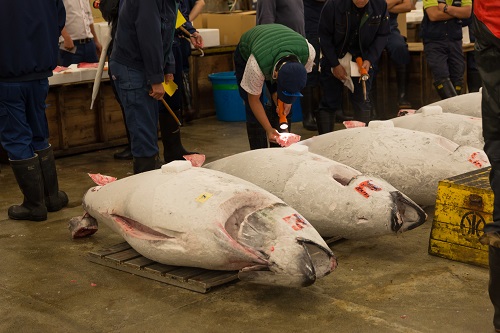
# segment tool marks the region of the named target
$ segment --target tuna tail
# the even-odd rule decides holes
[[[427,220],[427,215],[423,209],[410,199],[398,191],[390,192],[391,196],[396,204],[393,210],[391,216],[391,228],[395,233],[404,231],[411,230],[423,224]]]

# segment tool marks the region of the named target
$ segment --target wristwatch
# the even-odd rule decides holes
[[[448,4],[444,4],[446,5],[443,7],[443,12],[446,13],[447,13],[448,8]]]

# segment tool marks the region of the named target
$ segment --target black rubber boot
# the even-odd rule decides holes
[[[336,112],[333,110],[323,109],[319,109],[316,114],[316,119],[318,131],[319,134],[323,134],[331,132],[334,130],[335,119],[336,117]]]
[[[492,303],[494,307],[494,312],[493,323],[496,330],[500,332],[500,248],[489,246],[489,295]]]
[[[460,80],[452,82],[456,93],[457,95],[461,95],[463,91],[462,92],[463,84],[463,80]]]
[[[441,99],[446,99],[452,97],[457,96],[457,93],[453,84],[449,78],[448,78],[437,81],[433,83]]]
[[[408,109],[412,107],[410,103],[407,98],[407,90],[409,82],[409,73],[407,65],[396,65],[396,76],[398,88],[398,109]]]
[[[317,126],[316,121],[313,113],[315,108],[313,99],[314,97],[312,89],[313,88],[307,87],[302,92],[303,96],[301,100],[302,105],[303,127],[308,130],[313,131],[317,131]]]
[[[190,87],[189,74],[190,73],[183,72],[183,101],[184,117],[184,121],[187,123],[197,118],[197,114],[196,110],[192,107],[192,95]]]
[[[123,151],[119,152],[114,154],[114,159],[123,160],[132,160],[133,158],[132,152],[131,151],[131,147],[129,143],[124,149]]]
[[[153,157],[134,157],[133,162],[133,168],[134,174],[138,174],[140,173],[149,171],[154,170],[158,168],[157,161],[157,157],[155,156],[151,156]]]
[[[23,204],[9,207],[8,212],[9,218],[17,220],[43,221],[47,219],[47,209],[44,202],[44,190],[42,173],[39,160],[37,155],[27,160],[9,160],[18,184],[24,196]]]
[[[45,200],[45,204],[49,212],[53,212],[58,211],[67,206],[68,202],[68,195],[63,191],[59,191],[58,179],[53,151],[52,147],[50,146],[47,148],[36,152],[39,158],[43,181]]]
[[[195,152],[189,152],[182,146],[180,128],[171,114],[159,113],[159,121],[161,134],[161,138],[163,145],[163,149],[164,163],[168,163],[177,160],[185,160],[183,156],[186,155],[195,154]],[[173,112],[177,113],[175,115],[180,114],[180,110],[178,110]]]

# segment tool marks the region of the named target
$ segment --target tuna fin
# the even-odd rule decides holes
[[[101,173],[96,174],[92,174],[88,173],[88,174],[91,178],[97,185],[102,186],[115,181],[118,179],[115,177],[108,176],[104,175],[99,174]]]

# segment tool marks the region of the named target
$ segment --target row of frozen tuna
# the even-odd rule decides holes
[[[220,270],[240,270],[239,279],[264,284],[294,286],[307,286],[331,272],[337,265],[336,258],[322,237],[339,236],[350,239],[371,237],[410,230],[425,222],[426,214],[419,205],[434,205],[438,181],[459,174],[489,165],[484,152],[477,148],[459,145],[439,135],[394,127],[393,121],[373,121],[367,127],[342,130],[314,137],[283,149],[265,149],[243,152],[208,164],[203,168],[196,168],[186,161],[174,161],[157,170],[132,176],[107,184],[103,182],[86,193],[82,203],[87,214],[70,222],[75,237],[95,232],[97,221],[104,223],[120,235],[135,249],[144,256],[164,264]]]

